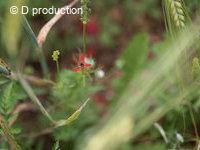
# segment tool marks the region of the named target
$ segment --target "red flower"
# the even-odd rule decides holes
[[[82,52],[80,55],[80,59],[79,57],[80,61],[80,65],[72,70],[75,72],[78,72],[85,69],[85,68],[93,66],[90,64],[85,63],[85,56]]]
[[[99,29],[98,25],[94,20],[90,20],[87,25],[86,28],[87,33],[92,36],[96,36],[99,31]]]
[[[97,36],[100,31],[100,27],[98,21],[99,20],[94,17],[92,17],[88,20],[90,21],[86,24],[86,31],[87,35],[92,36]],[[82,32],[83,28],[83,25],[80,21],[80,24],[78,24],[77,28],[79,32]]]
[[[95,57],[96,53],[94,49],[91,47],[92,48],[88,48],[86,51],[86,57],[90,58],[91,57]]]

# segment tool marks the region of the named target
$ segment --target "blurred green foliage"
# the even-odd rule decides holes
[[[117,68],[105,68],[112,71],[105,74],[112,74],[113,69],[122,72],[122,76],[116,80],[111,79],[114,84],[115,90],[113,101],[107,102],[111,104],[107,106],[109,110],[114,108],[117,100],[127,88],[132,78],[137,77],[142,70],[154,63],[162,56],[167,46],[171,44],[171,41],[164,41],[156,42],[152,40],[151,33],[147,29],[152,23],[156,25],[161,22],[163,25],[161,3],[159,0],[143,0],[139,1],[127,0],[94,0],[92,3],[92,12],[91,16],[96,18],[99,23],[99,33],[94,36],[88,35],[87,45],[100,49],[99,53],[105,53],[108,51],[112,54],[108,59],[115,61],[112,57],[117,53],[121,53],[116,63]],[[23,54],[23,50],[30,52],[25,64],[30,67],[31,75],[41,76],[41,69],[38,64],[38,59],[34,50],[37,45],[36,40],[36,36],[40,29],[48,20],[52,18],[52,15],[38,15],[33,17],[29,14],[26,16],[31,28],[27,28],[27,24],[16,17],[12,16],[8,13],[9,6],[14,3],[0,0],[0,56],[4,58],[10,62],[11,67],[15,69],[16,62],[21,61],[20,55]],[[35,94],[45,100],[44,104],[54,119],[57,120],[69,117],[88,97],[103,89],[103,87],[86,77],[86,86],[83,86],[83,76],[63,68],[59,75],[55,77],[55,85],[47,89],[33,87]],[[19,134],[23,130],[19,121],[10,130],[12,134],[16,134],[21,141],[24,149],[32,149],[41,150],[47,148],[44,146],[54,147],[55,150],[64,149],[74,149],[79,141],[81,136],[88,133],[88,129],[96,124],[101,118],[99,108],[95,101],[91,100],[81,114],[79,119],[73,123],[69,125],[57,128],[48,135],[32,138],[28,138],[26,134],[21,136]],[[133,143],[129,143],[122,146],[120,150],[161,150],[167,147],[179,146],[175,137],[175,132],[184,131],[182,135],[188,139],[194,138],[192,119],[189,115],[189,110],[185,105],[181,107],[169,112],[162,118],[161,123],[172,143],[166,146],[161,138],[160,134],[152,128],[142,135]],[[53,70],[53,64],[51,60],[51,52],[55,49],[60,49],[62,55],[61,66],[69,66],[68,59],[71,59],[71,53],[80,49],[82,36],[80,16],[68,16],[57,23],[48,36],[43,50],[50,66],[50,70]],[[151,113],[154,107],[163,108],[171,105],[168,100],[172,100],[180,92],[176,83],[175,73],[169,73],[160,80],[165,80],[165,88],[160,88],[161,81],[159,86],[152,90],[147,102],[141,104],[135,111],[134,115],[138,117],[145,118],[147,113]],[[14,108],[21,102],[30,100],[18,82],[11,82],[4,78],[0,78],[0,112],[5,118],[8,121],[17,119],[17,115],[11,115]],[[50,6],[60,7],[65,5],[67,1],[45,0],[30,0],[27,4],[30,8],[37,7],[52,7]],[[198,117],[200,105],[199,92],[195,91],[194,98],[192,101],[195,117],[199,125],[199,117]],[[199,0],[186,0],[186,5],[192,15],[194,11],[198,8]],[[37,132],[48,126],[47,121],[43,118],[38,117],[37,124],[41,128],[34,127],[31,132]],[[193,66],[196,79],[199,75],[199,64],[194,60]],[[156,59],[147,62],[148,53],[150,49],[155,53]],[[141,34],[136,27],[138,20],[144,24],[141,30],[145,31]],[[8,145],[1,139],[0,148],[8,149]],[[162,41],[162,33],[157,33],[157,30],[153,28],[151,32],[156,32],[159,36]],[[144,22],[147,17],[152,22]],[[157,99],[150,102],[154,102],[149,104],[151,98]],[[52,71],[50,75],[54,76],[56,74]],[[142,144],[140,137],[145,139]],[[158,27],[159,32],[164,27]],[[107,99],[110,95],[109,94],[105,93]],[[61,142],[51,142],[56,140]],[[23,30],[20,29],[22,24]],[[120,50],[125,47],[122,52]],[[102,66],[106,62],[102,62]],[[106,80],[106,84],[110,82]],[[187,130],[184,130],[184,125]],[[100,55],[99,58],[104,57]]]
[[[130,41],[127,47],[124,52],[121,56],[122,57],[118,59],[116,63],[119,68],[122,69],[123,73],[122,77],[120,80],[114,81],[117,83],[114,83],[118,90],[118,94],[120,95],[125,89],[129,83],[130,79],[143,69],[145,66],[146,61],[147,59],[147,55],[149,48],[149,38],[148,34],[144,33],[139,33],[133,37]]]
[[[88,95],[97,91],[101,89],[102,88],[98,86],[94,86],[89,83],[90,82],[89,80],[91,79],[86,78],[86,84],[84,87],[83,82],[83,75],[78,73],[75,73],[69,70],[63,70],[58,76],[57,78],[58,80],[56,85],[52,90],[51,92],[53,97],[54,97],[64,104],[69,108],[73,108],[77,106],[77,101],[83,100],[81,101],[83,101],[87,99]]]
[[[51,94],[52,92],[52,99],[56,100],[56,102],[55,106],[57,106],[54,111],[53,116],[53,117],[57,119],[66,118],[70,115],[76,110],[78,105],[80,105],[80,103],[85,101],[89,95],[101,89],[101,87],[92,85],[89,83],[89,79],[86,78],[86,84],[84,87],[82,83],[83,78],[81,74],[72,72],[72,71],[67,70],[63,70],[59,75],[57,78],[57,82],[56,86],[52,89]],[[82,118],[67,126],[61,127],[57,129],[56,130],[54,134],[55,138],[61,141],[67,141],[71,143],[71,147],[73,147],[73,142],[71,141],[75,141],[78,135],[83,132],[86,127],[90,126],[96,122],[98,118],[98,108],[94,105],[95,104],[91,101],[82,112],[80,117]]]

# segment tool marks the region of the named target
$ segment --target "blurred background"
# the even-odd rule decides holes
[[[71,71],[77,64],[77,60],[73,59],[82,51],[82,30],[83,26],[79,15],[66,15],[57,22],[50,31],[42,48],[48,67],[50,80],[56,83],[52,86],[32,85],[33,90],[51,116],[56,120],[62,119],[67,117],[77,110],[88,97],[91,99],[79,116],[77,120],[68,125],[57,128],[49,128],[49,122],[32,102],[23,87],[16,81],[13,86],[9,103],[9,110],[6,117],[11,118],[14,112],[17,112],[17,118],[12,125],[11,131],[24,149],[45,150],[55,149],[56,141],[59,141],[60,149],[67,150],[80,149],[84,149],[81,143],[85,140],[90,142],[90,135],[97,132],[116,109],[121,108],[119,103],[123,103],[123,96],[134,97],[123,93],[133,90],[136,95],[139,90],[137,87],[127,88],[132,79],[138,78],[136,85],[142,83],[151,72],[146,68],[158,62],[159,58],[164,54],[164,50],[168,44],[163,14],[162,1],[158,0],[91,0],[91,14],[86,28],[87,42],[86,56],[95,62],[95,70],[91,74],[91,79],[86,77],[87,84],[84,88],[80,82],[80,75]],[[34,0],[14,1],[10,0],[6,1],[0,0],[0,57],[6,62],[14,73],[20,68],[24,74],[31,77],[43,78],[42,68],[39,60],[41,55],[37,53],[37,45],[35,41],[40,29],[54,16],[41,14],[33,17],[30,13],[25,15],[26,19],[19,15],[10,15],[9,10],[10,6],[26,5],[31,8],[47,8],[53,6],[60,8],[70,3],[70,0]],[[192,109],[197,113],[192,114],[196,121],[196,132],[193,127],[194,123],[189,114],[189,110],[183,106],[166,112],[166,114],[155,119],[159,123],[155,125],[149,123],[150,126],[147,131],[135,134],[133,138],[125,138],[133,131],[128,129],[130,119],[128,115],[118,120],[125,119],[125,124],[116,129],[116,132],[128,133],[119,135],[127,142],[119,142],[121,145],[113,149],[126,150],[162,150],[170,148],[181,149],[191,149],[196,146],[193,138],[198,137],[196,133],[199,133],[198,112],[200,103],[195,101]],[[134,110],[136,118],[145,118],[146,114],[150,115],[152,110],[154,110],[158,107],[165,105],[166,99],[170,99],[178,93],[177,85],[173,75],[166,75],[165,79],[167,83],[155,87],[150,96],[145,97],[152,100],[148,104],[144,103],[135,107],[129,108]],[[192,19],[197,15],[199,3],[199,0],[185,0],[185,4]],[[60,50],[60,56],[59,61],[60,71],[57,75],[55,62],[52,59],[52,54],[54,50]],[[9,149],[8,142],[2,137],[0,137],[0,149]],[[4,79],[1,79],[1,91],[2,93],[5,85]],[[169,144],[163,136],[163,131],[168,136]],[[80,8],[80,2],[74,6]],[[185,142],[181,141],[184,136]],[[108,147],[103,150],[112,149]],[[105,139],[110,137],[105,136]]]

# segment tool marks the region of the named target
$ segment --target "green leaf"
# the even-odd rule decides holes
[[[142,33],[138,33],[140,34],[135,35],[126,48],[124,53],[121,58],[117,61],[117,65],[122,69],[124,74],[122,78],[117,83],[117,87],[119,91],[125,90],[124,89],[132,78],[136,75],[136,73],[144,67],[145,62],[149,45],[149,38],[148,34]]]
[[[1,101],[0,106],[0,111],[3,115],[7,116],[12,109],[13,107],[12,103],[13,105],[11,98],[11,94],[13,87],[13,82],[9,82],[11,83],[5,85],[2,91],[0,91],[0,97]]]
[[[23,18],[23,23],[22,21],[23,28],[26,33],[28,36],[28,37],[32,43],[32,45],[35,49],[35,47],[39,47],[38,46],[37,38],[30,25],[28,21],[24,15]]]
[[[13,109],[17,102],[19,100],[27,98],[27,96],[26,94],[19,84],[19,83],[12,81],[7,81],[6,83],[0,86],[0,113],[5,116],[7,121],[11,119],[11,120],[14,119],[15,121],[16,116],[12,115],[11,117],[10,113],[14,110]]]
[[[11,130],[10,131],[13,135],[20,134],[22,130],[20,127],[13,127],[9,129]]]
[[[75,106],[77,106],[77,101],[79,101],[82,99],[87,99],[89,95],[90,94],[99,90],[101,88],[98,86],[92,86],[89,81],[89,79],[86,79],[86,85],[84,88],[82,85],[82,75],[75,73],[69,70],[65,70],[61,72],[60,72],[57,83],[56,84],[54,88],[52,88],[52,93],[51,91],[52,96],[65,103],[66,105],[67,106],[72,108],[73,111]]]
[[[6,79],[0,79],[0,86],[8,82],[10,80]]]
[[[70,116],[66,119],[58,121],[56,124],[57,127],[67,125],[73,122],[78,119],[83,109],[86,105],[88,103],[89,99],[87,99],[81,106],[78,110],[77,110]]]
[[[3,95],[3,99],[4,101],[8,101],[10,97],[13,86],[13,82],[10,82],[5,89]]]

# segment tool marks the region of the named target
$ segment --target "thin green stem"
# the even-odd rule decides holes
[[[194,127],[195,133],[197,140],[199,140],[198,132],[196,123],[195,119],[192,108],[191,104],[188,104],[190,116],[191,116],[192,122]]]
[[[85,55],[86,53],[86,24],[83,23],[83,51]]]
[[[86,53],[86,25],[87,24],[83,23],[83,51],[85,55]],[[85,87],[86,83],[85,79],[86,81],[84,71],[84,69],[82,73],[83,83],[83,87]]]
[[[58,76],[60,72],[59,65],[58,61],[56,61],[57,72]]]
[[[82,79],[83,87],[87,86],[86,85],[86,80],[84,70],[82,72]]]
[[[181,110],[182,114],[183,124],[183,130],[185,134],[186,128],[186,124],[185,115],[183,107]]]
[[[45,129],[44,130],[37,133],[34,133],[28,136],[34,138],[39,136],[51,133],[57,128],[59,127],[68,125],[73,122],[77,120],[81,114],[82,110],[86,107],[87,103],[91,100],[89,98],[77,109],[79,110],[77,110],[67,118],[65,119],[60,120],[55,123],[54,126],[49,128]],[[29,135],[24,135],[27,136]]]
[[[37,97],[33,91],[31,87],[28,83],[22,76],[21,74],[18,74],[18,77],[19,81],[26,92],[27,94],[31,99],[39,108],[42,113],[43,114],[54,124],[55,122],[48,112],[47,112],[43,106],[40,101]]]
[[[40,65],[41,65],[44,78],[49,79],[49,71],[48,66],[46,62],[47,62],[45,57],[44,54],[43,50],[42,49],[38,47],[37,50],[38,48],[38,53]]]

